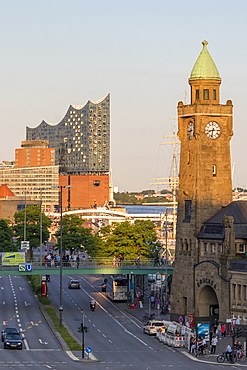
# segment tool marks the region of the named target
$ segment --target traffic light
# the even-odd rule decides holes
[[[84,326],[84,330],[86,334],[87,333],[89,332],[89,327]]]
[[[82,333],[82,327],[80,326],[81,327],[77,327],[77,331],[80,333]]]
[[[234,328],[232,331],[231,329],[229,333],[231,337],[235,337],[236,335],[235,330],[234,332]]]
[[[237,328],[236,337],[238,337],[236,338],[241,337],[242,333],[242,329],[241,328]]]

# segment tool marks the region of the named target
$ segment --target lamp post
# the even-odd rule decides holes
[[[48,188],[34,188],[34,190],[39,190],[40,192],[40,266],[42,266],[42,191],[44,190],[48,190]]]
[[[63,250],[62,245],[62,189],[65,188],[70,188],[71,186],[72,185],[58,186],[55,185],[51,187],[60,188],[60,301],[59,314],[60,312],[59,325],[61,328],[62,324],[62,313],[63,309],[62,302],[62,273],[63,263],[62,254]]]

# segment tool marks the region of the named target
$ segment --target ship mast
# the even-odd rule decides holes
[[[173,138],[173,142],[168,142],[160,143],[160,145],[165,145],[172,144],[173,146],[173,177],[171,178],[154,178],[155,181],[160,180],[167,180],[165,181],[152,183],[149,185],[169,185],[172,187],[172,191],[173,201],[167,204],[167,208],[172,208],[173,210],[173,227],[172,236],[175,240],[176,236],[176,208],[177,204],[176,199],[176,190],[178,186],[179,180],[179,179],[176,175],[176,144],[180,144],[180,141],[175,140],[179,137],[175,134],[175,127],[173,127],[173,135],[162,136],[162,138]]]

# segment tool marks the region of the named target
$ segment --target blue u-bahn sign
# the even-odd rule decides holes
[[[32,264],[30,263],[20,263],[19,266],[19,271],[22,272],[31,272],[32,270]]]

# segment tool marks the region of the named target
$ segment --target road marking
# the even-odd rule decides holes
[[[26,339],[23,340],[23,341],[25,345],[26,349],[27,350],[31,349],[29,347]]]
[[[39,339],[39,341],[42,345],[43,344],[47,345],[49,343],[47,342],[42,342],[42,339]]]

